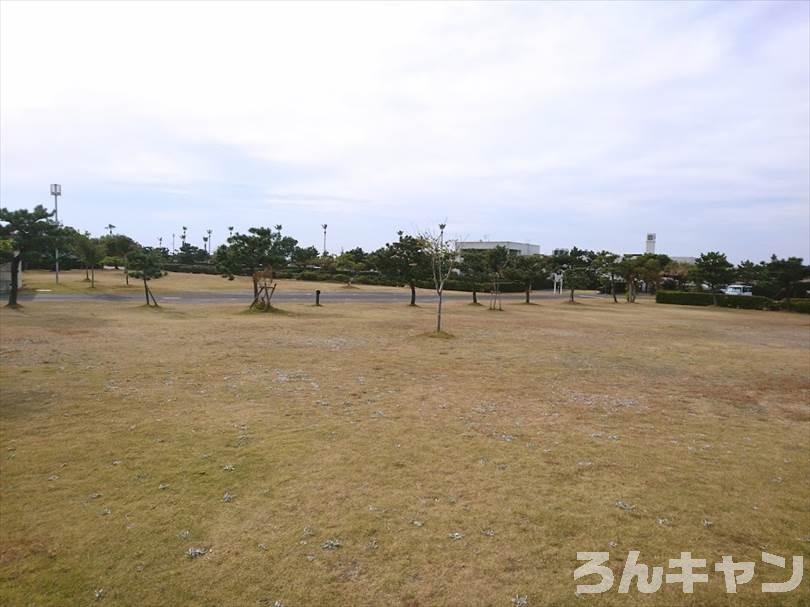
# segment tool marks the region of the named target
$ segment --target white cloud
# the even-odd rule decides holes
[[[299,205],[302,225],[314,216],[373,209],[381,230],[445,217],[462,219],[471,236],[527,234],[526,214],[536,213],[538,224],[551,217],[558,227],[552,235],[538,225],[537,236],[566,239],[549,245],[595,241],[611,215],[611,229],[634,229],[639,213],[652,225],[626,234],[617,244],[630,249],[646,229],[662,232],[680,204],[717,206],[755,217],[768,208],[790,226],[754,235],[756,255],[782,247],[801,255],[810,247],[794,212],[810,224],[810,18],[807,8],[790,3],[465,4],[455,3],[57,3],[2,3],[0,54],[0,163],[4,196],[38,190],[57,176],[91,193],[96,184],[140,184],[174,192],[173,204],[183,204],[183,191],[198,205],[206,190],[233,187],[231,208],[249,212],[257,204]],[[700,249],[738,246],[699,224],[684,246]],[[494,205],[503,210],[494,226],[486,218]],[[364,235],[346,230],[345,245]]]

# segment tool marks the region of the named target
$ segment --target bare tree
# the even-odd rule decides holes
[[[446,241],[444,235],[446,224],[442,222],[439,226],[438,234],[429,230],[421,234],[420,238],[423,242],[424,250],[430,260],[434,287],[438,297],[437,318],[437,324],[436,333],[442,333],[442,315],[443,293],[446,282],[453,270],[457,259],[457,255],[455,242]]]

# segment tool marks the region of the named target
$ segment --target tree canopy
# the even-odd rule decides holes
[[[38,204],[32,211],[21,209],[13,211],[0,207],[0,240],[7,241],[4,247],[6,256],[10,257],[12,281],[9,296],[8,307],[17,307],[18,279],[21,263],[32,257],[54,249],[60,242],[60,227],[52,218],[55,213]]]
[[[477,249],[467,249],[460,252],[461,257],[458,267],[462,280],[471,287],[473,300],[473,304],[478,304],[477,295],[479,286],[487,282],[490,278],[491,273],[489,255],[489,251]]]
[[[129,255],[129,266],[126,271],[132,276],[143,280],[144,289],[147,307],[150,303],[150,297],[155,306],[158,305],[148,286],[148,280],[161,278],[164,274],[162,266],[163,262],[163,257],[160,251],[155,250],[151,247],[144,247],[135,251]]]
[[[594,270],[593,266],[594,252],[574,247],[567,251],[563,250],[551,258],[551,267],[562,272],[564,277],[564,283],[570,291],[570,302],[574,303],[574,294],[576,289],[586,289],[594,282]]]
[[[90,276],[91,288],[95,288],[95,268],[101,264],[107,252],[107,248],[104,243],[97,239],[92,238],[85,234],[77,234],[74,238],[74,251],[86,268],[90,270]]]
[[[796,283],[806,278],[810,277],[810,267],[803,265],[803,259],[796,257],[790,257],[786,259],[780,259],[775,254],[765,266],[767,270],[768,277],[778,289],[777,295],[781,295],[786,299],[790,300]]]
[[[215,251],[214,260],[217,270],[224,276],[232,280],[235,275],[252,275],[256,272],[269,266],[276,267],[286,264],[291,258],[298,243],[294,238],[283,236],[280,224],[274,229],[263,227],[249,229],[247,234],[237,233],[228,237],[226,245],[222,245]],[[254,282],[254,296],[258,295],[258,285]]]
[[[505,274],[508,279],[518,283],[522,286],[525,294],[525,303],[529,304],[531,293],[533,286],[538,284],[547,278],[550,272],[550,265],[547,256],[536,254],[538,255],[517,255],[512,257],[506,267]]]
[[[410,305],[415,305],[415,289],[417,280],[428,279],[431,275],[431,269],[430,258],[425,248],[425,242],[419,237],[408,235],[400,230],[398,241],[386,244],[383,248],[375,253],[374,257],[378,271],[384,276],[409,286],[411,290],[411,296]]]
[[[734,279],[734,268],[732,264],[728,262],[726,255],[715,251],[710,251],[699,256],[695,262],[691,277],[698,285],[705,284],[709,287],[712,293],[715,306],[717,302],[716,293],[719,288],[728,284]]]

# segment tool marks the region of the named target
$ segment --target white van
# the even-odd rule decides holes
[[[729,295],[733,295],[752,296],[752,287],[749,285],[735,284],[731,284],[726,287],[723,291],[724,294]]]

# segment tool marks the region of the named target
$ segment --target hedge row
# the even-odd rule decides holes
[[[162,264],[164,270],[172,272],[201,274],[218,275],[219,273],[215,266],[207,264],[191,264],[169,263]]]
[[[711,294],[699,292],[689,292],[667,291],[659,290],[656,294],[656,303],[701,306],[711,306],[714,302]]]
[[[657,291],[656,296],[656,303],[701,306],[714,306],[715,298],[718,306],[734,308],[768,310],[780,308],[780,304],[766,297],[756,296],[727,295],[720,293],[714,295],[710,293],[700,292]]]
[[[725,307],[745,309],[770,310],[779,308],[780,304],[769,298],[761,296],[754,296],[730,295],[718,294],[718,305]]]
[[[810,298],[792,298],[789,300],[782,300],[782,309],[801,313],[810,314]]]
[[[293,274],[288,277],[300,280],[347,283],[350,277],[346,274],[309,271],[304,271],[297,274]],[[401,282],[376,274],[361,274],[354,277],[352,282],[355,284],[381,286],[403,287],[408,285]],[[466,281],[448,279],[445,284],[445,288],[449,291],[473,292],[472,285]],[[505,293],[512,293],[523,292],[523,287],[515,283],[503,283],[500,290]],[[419,280],[415,283],[418,288],[429,289],[434,289],[434,282],[427,280]],[[488,292],[490,288],[489,283],[478,283],[477,292]],[[539,285],[534,288],[540,288],[544,285]],[[279,279],[285,277],[278,274]]]
[[[791,299],[789,305],[787,300],[776,301],[766,297],[755,296],[728,295],[717,293],[716,298],[718,306],[743,309],[774,310],[783,309],[803,313],[810,313],[810,299]],[[702,306],[710,306],[714,304],[714,298],[711,293],[697,292],[657,291],[656,296],[656,303],[668,304]]]

